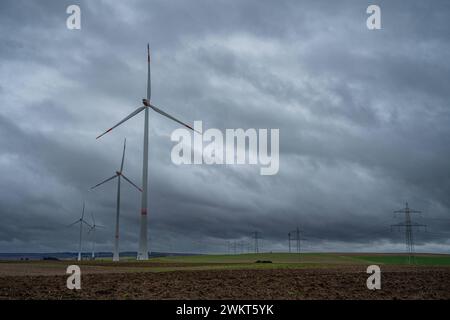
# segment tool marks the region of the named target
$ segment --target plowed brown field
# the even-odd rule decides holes
[[[82,290],[72,291],[66,288],[66,275],[47,275],[5,275],[0,266],[0,299],[450,299],[450,267],[412,267],[382,266],[382,290],[371,291],[366,288],[366,280],[369,275],[365,271],[366,266],[355,265],[342,267],[291,269],[243,270],[214,270],[154,272],[131,272],[113,273],[103,272],[99,269],[94,269],[82,275]]]

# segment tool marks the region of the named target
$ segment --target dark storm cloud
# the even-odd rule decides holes
[[[248,166],[175,166],[170,159],[171,148],[170,133],[179,126],[156,114],[151,114],[149,166],[149,221],[150,249],[158,251],[226,251],[228,241],[249,239],[253,230],[261,231],[264,250],[285,250],[287,234],[299,224],[304,231],[308,250],[403,250],[402,233],[390,231],[389,226],[400,221],[391,214],[406,201],[425,214],[415,220],[429,224],[429,232],[417,234],[418,250],[446,252],[450,230],[450,201],[449,130],[450,66],[447,61],[450,42],[449,6],[443,0],[430,6],[421,1],[381,1],[382,31],[368,31],[365,25],[367,2],[363,1],[202,1],[198,2],[134,1],[1,1],[0,6],[0,172],[0,251],[47,251],[76,249],[77,230],[65,226],[79,217],[83,200],[106,229],[98,233],[99,249],[111,251],[115,203],[115,181],[91,192],[89,187],[112,175],[120,163],[123,138],[127,136],[126,175],[140,185],[142,153],[142,114],[98,141],[94,137],[136,108],[146,89],[145,43],[150,42],[152,49],[152,101],[168,112],[188,121],[202,120],[204,128],[280,128],[280,172],[274,176],[259,176],[259,168]],[[122,250],[136,250],[139,225],[139,193],[124,183],[121,222]],[[65,28],[66,6],[79,3],[82,13],[82,30],[71,31]]]

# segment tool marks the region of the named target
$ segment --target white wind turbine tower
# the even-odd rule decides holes
[[[85,224],[89,227],[91,227],[84,219],[85,208],[85,204],[83,201],[83,206],[81,218],[77,220],[68,226],[69,227],[78,223],[80,224],[79,239],[79,249],[77,261],[81,261],[82,245],[82,231],[83,224]]]
[[[95,257],[95,246],[96,236],[95,238],[96,233],[96,229],[99,228],[104,228],[103,226],[99,225],[97,225],[95,221],[94,215],[91,211],[92,224],[93,223],[88,233],[91,233],[92,231],[92,258],[94,261]]]
[[[152,104],[151,103],[151,84],[150,61],[150,50],[148,44],[147,48],[148,52],[148,66],[147,89],[147,98],[142,100],[143,106],[141,106],[115,125],[97,137],[97,139],[101,137],[115,128],[141,112],[144,111],[144,131],[143,154],[142,186],[141,216],[139,250],[137,256],[137,260],[148,260],[148,249],[147,226],[147,218],[148,180],[148,130],[149,125],[148,114],[150,109],[194,131],[198,132],[188,125],[182,122],[163,111]]]
[[[124,161],[126,144],[126,138],[124,142],[122,161],[121,162],[120,171],[116,171],[116,173],[111,177],[92,187],[91,190],[113,179],[118,178],[117,185],[117,192],[116,215],[115,237],[113,257],[113,261],[119,261],[119,224],[120,208],[120,204],[121,178],[123,178],[129,183],[141,192],[142,192],[141,188],[140,188],[124,175],[123,172]]]

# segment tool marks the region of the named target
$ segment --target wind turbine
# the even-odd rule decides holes
[[[81,218],[77,220],[68,226],[69,227],[78,223],[80,224],[79,239],[79,249],[77,261],[81,261],[82,245],[82,230],[83,224],[85,224],[89,227],[91,227],[84,219],[85,208],[85,204],[83,201],[83,206]]]
[[[117,189],[117,194],[116,215],[115,238],[113,257],[113,261],[119,261],[119,227],[120,205],[120,194],[121,178],[123,178],[129,183],[141,192],[142,192],[141,188],[140,188],[124,175],[123,172],[124,161],[126,145],[126,138],[124,141],[123,154],[121,163],[120,170],[116,172],[113,176],[107,179],[92,187],[91,190],[113,179],[118,178]]]
[[[96,228],[104,228],[103,226],[99,225],[97,225],[95,221],[94,215],[91,211],[92,224],[93,223],[88,233],[91,233],[92,231],[92,258],[94,261],[95,257],[95,244],[96,238],[95,236]]]
[[[138,108],[118,123],[97,137],[98,139],[120,125],[141,112],[144,111],[144,130],[143,153],[142,185],[143,193],[142,191],[141,210],[140,235],[139,248],[137,260],[148,260],[147,220],[148,178],[148,134],[149,128],[148,114],[150,109],[190,129],[199,133],[197,130],[173,117],[162,110],[151,104],[151,83],[150,60],[150,53],[149,44],[147,45],[148,57],[147,97],[142,100],[143,106]]]

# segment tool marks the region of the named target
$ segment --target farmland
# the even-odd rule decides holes
[[[414,265],[408,265],[406,256],[397,254],[323,253],[290,254],[285,253],[264,253],[260,254],[180,256],[157,258],[144,262],[125,259],[118,264],[107,259],[92,261],[8,261],[0,262],[0,299],[435,299],[450,298],[450,255],[417,254]],[[71,264],[78,264],[82,271],[82,289],[71,291],[66,288],[66,267]],[[380,265],[382,272],[382,290],[372,291],[366,288],[367,266],[372,264]]]

